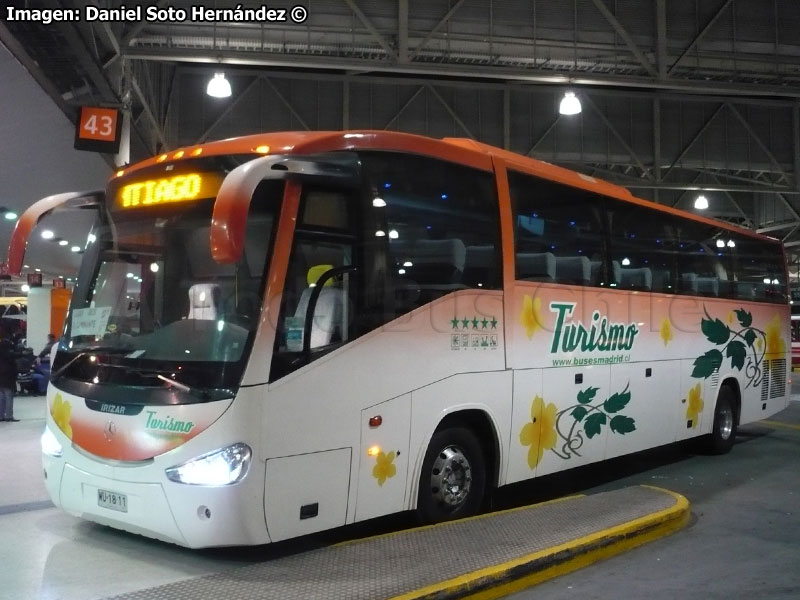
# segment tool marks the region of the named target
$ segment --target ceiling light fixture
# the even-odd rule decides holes
[[[209,96],[217,98],[226,98],[231,96],[232,92],[230,82],[225,77],[224,73],[220,72],[216,72],[208,83],[206,91]]]
[[[48,240],[53,239],[55,235],[53,231],[51,230],[43,230],[41,233],[41,237],[44,239]]]
[[[7,220],[16,220],[18,217],[17,213],[16,213],[12,211],[6,211],[3,217]]]
[[[572,115],[579,114],[582,110],[581,104],[574,92],[567,91],[560,103],[559,112],[562,115]]]
[[[708,209],[709,203],[706,197],[700,194],[696,199],[694,204],[694,208],[700,210],[704,210]]]

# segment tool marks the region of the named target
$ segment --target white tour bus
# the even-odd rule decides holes
[[[716,453],[730,450],[738,425],[769,416],[786,407],[790,330],[786,263],[781,243],[747,230],[634,198],[626,189],[473,141],[365,131],[266,134],[182,148],[116,172],[104,192],[63,194],[40,200],[19,219],[9,250],[9,269],[20,273],[27,239],[40,219],[55,209],[97,210],[97,222],[86,245],[66,324],[55,355],[42,444],[46,485],[53,502],[70,514],[189,547],[267,543],[410,509],[429,523],[476,513],[492,488],[700,435]]]

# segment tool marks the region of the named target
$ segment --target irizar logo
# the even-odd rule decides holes
[[[601,316],[600,311],[594,311],[589,329],[580,322],[565,323],[571,316],[577,303],[557,302],[550,302],[550,310],[557,314],[550,353],[565,352],[570,353],[579,350],[583,352],[601,351],[600,352],[631,350],[639,330],[635,324],[617,323],[609,322],[606,316]]]
[[[189,433],[194,426],[194,423],[190,421],[184,421],[176,420],[172,416],[161,419],[155,417],[156,413],[155,411],[147,411],[147,418],[146,429],[158,431],[168,432]]]

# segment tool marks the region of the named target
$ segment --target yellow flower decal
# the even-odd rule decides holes
[[[554,447],[557,440],[555,427],[556,423],[556,406],[552,403],[546,405],[541,397],[537,395],[534,399],[531,406],[531,422],[526,423],[520,433],[520,441],[523,446],[530,446],[528,453],[528,463],[530,468],[534,469],[540,461],[545,451]]]
[[[691,427],[695,428],[698,423],[699,415],[703,409],[704,405],[701,393],[701,384],[699,383],[688,391],[688,404],[686,414],[686,419],[692,421]]]
[[[523,306],[520,320],[525,329],[529,340],[542,326],[543,321],[541,313],[541,298],[537,297],[534,299],[528,295],[523,296]]]
[[[766,350],[765,359],[774,359],[782,357],[786,350],[785,342],[781,336],[781,326],[780,317],[776,314],[770,321],[765,328],[766,342]]]
[[[373,468],[372,475],[376,478],[379,485],[382,486],[388,478],[394,477],[396,473],[396,466],[392,463],[396,456],[396,452],[392,451],[387,454],[382,451],[376,456],[376,464]]]
[[[671,323],[668,317],[664,317],[661,322],[660,329],[660,337],[663,341],[665,346],[672,340],[674,339]]]
[[[733,310],[730,310],[727,316],[727,321],[728,325],[732,325],[734,323],[735,317],[736,319],[735,314]]]
[[[71,424],[71,404],[63,399],[59,392],[54,398],[50,411],[54,421],[61,431],[71,440],[73,434]]]

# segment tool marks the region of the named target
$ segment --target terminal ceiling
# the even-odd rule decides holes
[[[435,136],[469,137],[594,175],[630,188],[636,195],[689,210],[700,191],[710,200],[709,215],[747,226],[784,240],[796,263],[800,254],[800,24],[800,3],[790,0],[304,0],[309,15],[304,23],[158,22],[37,24],[0,20],[0,40],[71,120],[81,104],[117,105],[132,111],[131,159],[135,161],[175,147],[255,132],[312,129],[389,129]],[[230,99],[213,99],[203,92],[214,71],[224,71],[234,90]],[[576,91],[584,108],[578,116],[559,116],[557,105],[566,90]],[[80,0],[11,1],[25,8],[75,8],[90,4]],[[160,7],[189,8],[196,0],[158,1]],[[232,9],[238,3],[218,1],[206,5]],[[91,2],[106,8],[131,3]],[[244,7],[259,7],[261,2],[241,2]]]

